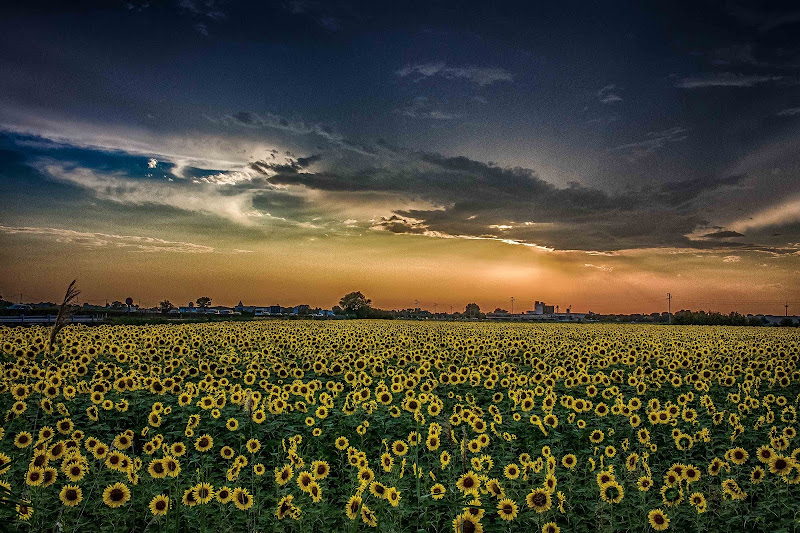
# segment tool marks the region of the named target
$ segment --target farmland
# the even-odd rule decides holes
[[[0,328],[0,404],[4,417],[0,431],[0,517],[19,531],[261,531],[501,532],[506,531],[793,531],[800,528],[800,451],[797,434],[800,387],[800,334],[793,328],[763,328],[401,322],[397,321],[277,322],[135,326],[68,326],[51,350],[47,328]]]

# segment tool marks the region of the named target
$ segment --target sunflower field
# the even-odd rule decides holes
[[[48,329],[0,327],[0,409],[0,529],[12,531],[167,531],[411,532],[734,531],[800,531],[800,451],[797,434],[800,393],[800,332],[790,328],[678,327],[659,326],[455,323],[384,321],[312,322],[254,322],[139,326],[69,326],[60,332],[56,346],[47,346]]]

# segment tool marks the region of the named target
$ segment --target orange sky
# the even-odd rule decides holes
[[[21,291],[27,300],[56,300],[72,278],[77,278],[82,300],[100,304],[129,296],[148,307],[165,298],[182,305],[207,294],[217,305],[234,305],[240,300],[249,305],[292,305],[303,303],[330,309],[346,291],[360,290],[380,308],[413,308],[415,298],[423,308],[432,310],[435,301],[439,311],[462,310],[467,302],[477,302],[484,311],[499,307],[510,309],[510,296],[516,298],[515,311],[531,309],[533,300],[543,300],[564,309],[571,304],[573,312],[623,313],[665,311],[667,292],[673,293],[673,312],[682,308],[782,314],[784,298],[795,304],[800,299],[791,268],[798,260],[793,256],[767,258],[751,252],[737,256],[686,250],[654,249],[616,252],[612,255],[596,255],[583,252],[550,251],[499,242],[370,232],[359,237],[298,238],[247,243],[248,251],[232,251],[225,242],[204,241],[192,243],[214,251],[144,251],[83,236],[82,240],[31,233],[0,233],[0,244],[6,252],[1,291],[4,297],[16,301]]]

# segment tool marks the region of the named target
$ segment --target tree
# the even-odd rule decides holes
[[[464,315],[470,318],[478,318],[481,313],[480,307],[475,303],[470,303],[465,307]]]
[[[332,307],[332,310],[333,314],[338,315],[343,314],[343,310],[340,306],[336,305]]]
[[[162,313],[166,313],[170,310],[175,308],[175,306],[168,300],[164,300],[159,303],[159,307],[160,307]]]
[[[120,301],[113,301],[111,304],[111,308],[117,310],[122,309],[126,306]]]
[[[205,297],[201,297],[196,300],[196,305],[204,309],[208,308],[210,305],[212,300],[210,297],[204,296]]]
[[[347,294],[340,299],[339,306],[347,313],[353,313],[361,317],[366,316],[370,308],[371,300],[366,298],[360,291],[356,291]]]

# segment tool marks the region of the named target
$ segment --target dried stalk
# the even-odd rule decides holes
[[[71,314],[67,307],[72,304],[73,300],[82,292],[74,287],[77,280],[73,280],[70,284],[67,290],[63,301],[61,305],[54,325],[52,329],[49,344],[51,351],[55,349],[55,342],[58,332],[68,323],[68,319]]]

